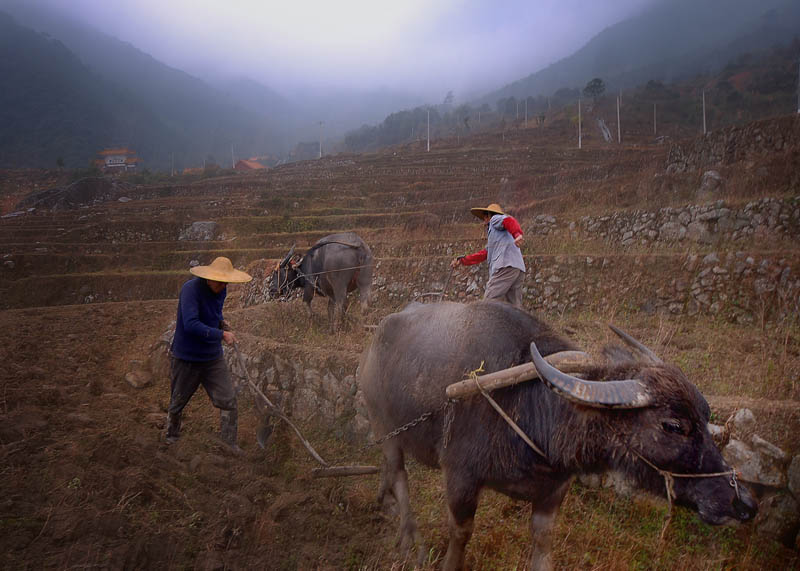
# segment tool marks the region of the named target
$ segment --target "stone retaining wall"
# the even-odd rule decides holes
[[[693,254],[624,256],[526,256],[528,273],[523,286],[523,305],[529,309],[563,312],[585,308],[599,310],[620,306],[652,313],[660,311],[676,314],[719,314],[738,322],[747,322],[755,318],[781,319],[800,311],[800,277],[795,270],[800,259],[752,254],[741,252],[711,253],[704,256]],[[430,294],[441,292],[447,280],[449,260],[382,260],[376,269],[373,288],[375,303],[398,309],[411,300],[424,300],[438,297]],[[454,272],[449,282],[446,299],[464,301],[481,299],[488,278],[485,264]]]
[[[675,145],[671,147],[668,156],[666,169],[668,173],[681,173],[713,165],[730,164],[751,159],[757,156],[761,156],[800,147],[800,116],[794,115],[752,122],[741,126],[733,126],[711,132],[705,136],[696,138],[688,144]]]
[[[737,209],[727,207],[723,200],[704,205],[690,205],[680,208],[663,208],[657,211],[620,212],[598,217],[587,216],[569,224],[569,231],[575,236],[603,239],[624,246],[684,242],[688,243],[713,244],[728,241],[742,241],[774,236],[784,236],[795,240],[800,239],[800,197],[795,196],[787,199],[764,198]],[[559,227],[550,217],[544,224],[535,218],[532,225],[534,233],[548,233]]]

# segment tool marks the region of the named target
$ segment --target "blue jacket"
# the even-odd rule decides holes
[[[487,256],[489,267],[489,277],[493,276],[496,272],[505,267],[513,267],[525,272],[526,270],[520,248],[514,242],[514,238],[505,228],[502,221],[509,216],[494,214],[490,220],[488,227]]]
[[[223,355],[222,342],[223,333],[221,323],[223,319],[222,310],[227,293],[227,287],[219,294],[214,293],[203,278],[195,277],[184,284],[181,289],[177,313],[176,329],[171,348],[171,353],[180,360],[199,362],[215,360]]]

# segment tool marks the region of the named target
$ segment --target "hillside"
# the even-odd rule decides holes
[[[614,90],[634,87],[652,80],[668,83],[701,74],[714,73],[741,54],[768,49],[777,44],[791,42],[800,32],[800,6],[792,0],[769,0],[765,1],[743,0],[670,0],[660,2],[641,14],[608,28],[593,38],[577,52],[539,71],[480,98],[479,102],[495,103],[498,99],[511,97],[550,96],[561,87],[581,88],[594,77],[600,77]]]
[[[35,30],[59,42],[93,74],[91,79],[80,74],[74,75],[77,86],[69,86],[71,91],[91,84],[96,101],[92,101],[92,108],[111,108],[115,113],[101,125],[109,125],[111,118],[122,124],[99,137],[105,146],[122,145],[134,148],[150,170],[169,170],[173,156],[176,168],[197,167],[205,162],[229,163],[232,145],[236,158],[270,155],[286,158],[298,142],[317,141],[320,135],[318,121],[324,121],[326,142],[363,123],[377,120],[395,108],[418,102],[418,98],[390,90],[347,90],[327,89],[324,94],[302,91],[285,96],[247,77],[200,79],[157,60],[137,47],[76,21],[54,9],[46,9],[41,5],[9,0],[0,4],[0,11],[7,9],[19,26]],[[51,152],[39,159],[37,152],[49,138],[46,124],[28,139],[16,139],[15,162],[0,163],[0,166],[27,166],[52,167],[56,157],[48,162]],[[39,50],[36,58],[28,57],[24,68],[17,69],[16,82],[30,81],[29,76],[39,77],[53,62]],[[70,154],[80,158],[67,162],[71,167],[84,167],[98,147],[91,148],[90,153],[74,150],[81,134],[73,127],[69,134]],[[23,106],[5,109],[18,125],[35,123],[35,112]],[[65,120],[72,125],[77,119],[68,115]],[[140,112],[131,114],[131,107]]]
[[[260,419],[235,354],[227,353],[240,393],[242,457],[228,457],[214,439],[216,412],[201,391],[191,402],[181,443],[168,448],[161,442],[168,388],[166,351],[179,290],[190,264],[225,255],[255,276],[250,285],[231,288],[225,314],[236,330],[248,373],[288,413],[323,457],[334,463],[376,464],[381,456],[371,442],[355,379],[359,355],[370,339],[369,326],[413,300],[430,302],[430,292],[464,303],[481,297],[486,267],[449,272],[452,257],[482,248],[485,237],[468,208],[497,201],[520,220],[526,235],[524,304],[593,355],[611,338],[605,324],[614,322],[683,370],[709,400],[713,421],[722,425],[735,410],[748,406],[756,417],[758,434],[796,460],[800,452],[800,310],[800,177],[800,120],[793,114],[661,144],[633,133],[617,146],[593,137],[578,151],[566,115],[547,129],[516,127],[435,141],[429,153],[419,142],[372,154],[336,156],[279,166],[266,172],[203,179],[184,177],[146,186],[123,180],[57,182],[59,173],[31,171],[4,172],[0,226],[0,354],[7,370],[0,409],[3,479],[0,512],[0,559],[5,567],[364,569],[408,568],[394,542],[397,518],[376,508],[377,477],[313,480],[314,463],[289,429],[277,424],[264,451],[254,436]],[[741,527],[709,527],[686,508],[677,508],[663,541],[658,538],[667,517],[666,502],[575,482],[557,520],[553,550],[556,569],[789,569],[798,566],[797,527],[771,528],[776,499],[793,502],[791,492],[754,484],[761,501],[760,520]],[[297,296],[283,302],[267,299],[269,271],[294,242],[301,251],[329,232],[355,230],[375,252],[374,299],[364,315],[355,306],[343,332],[328,334],[324,299],[315,299],[309,321]],[[466,559],[470,569],[523,567],[529,552],[530,507],[523,503],[489,492],[482,500]],[[423,569],[438,568],[448,540],[440,473],[410,463],[411,500],[431,555]],[[215,222],[212,236],[191,234],[192,223]]]
[[[71,167],[85,167],[100,149],[116,145],[133,147],[148,169],[169,170],[173,160],[176,168],[201,165],[210,155],[216,161],[227,160],[233,147],[238,157],[281,152],[288,149],[284,133],[277,131],[265,117],[252,111],[246,111],[200,80],[165,65],[129,45],[90,29],[60,21],[59,36],[42,34],[20,25],[6,13],[0,13],[4,33],[0,55],[5,64],[10,91],[4,93],[3,113],[8,125],[17,127],[5,130],[0,150],[3,158],[2,167],[52,167],[59,156]],[[52,37],[65,37],[63,42]]]
[[[148,139],[170,140],[171,134],[166,126],[150,113],[147,108],[111,83],[91,72],[61,43],[19,26],[6,14],[0,13],[0,70],[4,78],[4,88],[0,96],[0,120],[4,128],[0,140],[0,166],[55,166],[59,157],[69,167],[85,167],[97,151],[113,141],[130,140],[135,143]],[[147,147],[141,146],[145,157],[151,157]]]
[[[652,80],[625,90],[611,91],[601,77],[603,92],[597,96],[582,95],[583,141],[604,137],[599,121],[607,128],[605,144],[616,144],[618,136],[652,141],[695,135],[703,130],[703,96],[706,109],[706,129],[711,130],[784,114],[797,108],[798,62],[800,55],[800,36],[790,42],[759,51],[743,53],[716,72],[671,82]],[[344,144],[349,151],[364,151],[422,140],[426,137],[429,116],[431,138],[459,137],[517,128],[541,129],[554,141],[565,142],[571,138],[577,144],[578,101],[582,90],[561,88],[552,97],[500,98],[493,107],[485,103],[478,107],[468,105],[424,107],[393,113],[375,126],[364,126],[347,134]],[[621,95],[620,128],[617,134],[616,97]]]

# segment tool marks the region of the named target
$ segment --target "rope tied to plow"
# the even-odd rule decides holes
[[[482,395],[506,422],[523,440],[527,445],[546,460],[546,456],[527,435],[488,393],[481,385],[479,380],[478,373],[484,372],[484,361],[481,361],[480,366],[469,373],[470,380],[471,378]]]

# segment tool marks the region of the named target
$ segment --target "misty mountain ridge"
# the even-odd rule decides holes
[[[174,132],[170,140],[186,142],[173,148],[160,148],[153,152],[142,151],[147,143],[123,134],[105,145],[126,144],[134,148],[151,168],[167,169],[174,163],[177,167],[196,166],[208,159],[227,164],[232,151],[238,157],[271,155],[286,156],[297,143],[304,140],[318,141],[320,134],[319,121],[324,121],[324,138],[341,137],[348,130],[367,122],[378,121],[396,108],[419,103],[419,99],[409,95],[378,89],[358,92],[338,90],[321,94],[299,92],[288,97],[248,77],[203,80],[162,63],[134,46],[56,12],[48,11],[31,4],[11,2],[7,8],[17,22],[57,39],[96,75],[109,81],[152,110],[160,122]],[[78,165],[70,159],[69,166],[85,166],[86,160]]]
[[[630,88],[653,80],[671,82],[702,73],[713,73],[740,54],[767,49],[778,43],[787,43],[800,33],[800,2],[792,0],[663,0],[641,14],[607,28],[593,38],[577,52],[539,71],[479,98],[476,103],[488,102],[491,106],[499,99],[510,97],[547,96],[564,87],[581,88],[594,77],[601,77],[611,89]]]
[[[145,158],[155,151],[145,141],[159,141],[168,146],[179,145],[183,142],[144,105],[114,84],[89,70],[74,54],[58,41],[17,25],[11,17],[0,11],[0,71],[5,86],[0,92],[0,123],[3,127],[0,137],[0,165],[7,167],[30,166],[54,166],[59,158],[65,165],[85,167],[97,151],[110,144],[131,141],[141,142],[139,150]]]

